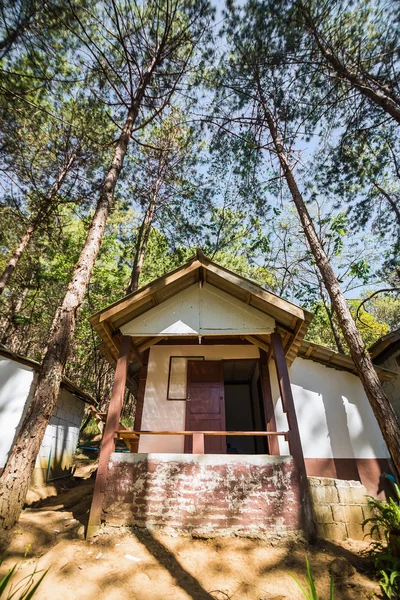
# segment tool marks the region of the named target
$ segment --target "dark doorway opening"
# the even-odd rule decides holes
[[[226,431],[266,431],[265,420],[259,377],[259,369],[258,360],[254,359],[223,360]],[[227,436],[227,453],[236,454],[269,454],[267,437],[245,436]]]

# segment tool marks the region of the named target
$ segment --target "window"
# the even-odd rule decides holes
[[[196,356],[179,357],[173,356],[170,358],[169,379],[168,383],[167,400],[186,400],[187,396],[187,360],[204,360],[204,357]]]

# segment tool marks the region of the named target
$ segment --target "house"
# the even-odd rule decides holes
[[[374,363],[394,372],[400,373],[400,328],[380,338],[380,339],[371,346],[369,350]],[[384,381],[383,386],[391,403],[400,421],[400,378],[394,380]]]
[[[391,470],[390,456],[351,358],[303,340],[313,314],[212,262],[199,250],[186,264],[95,314],[90,320],[101,339],[101,351],[116,368],[115,379],[104,433],[87,534],[91,536],[104,520],[111,525],[134,525],[206,535],[217,534],[280,535],[301,531],[316,532],[334,539],[363,535],[360,525],[365,513],[367,492],[375,495],[382,492],[382,474]],[[136,395],[137,404],[133,431],[118,429],[125,385]],[[115,437],[122,437],[132,452],[128,454],[114,453]],[[381,381],[393,381],[397,374],[376,366]]]
[[[70,475],[72,468],[72,461],[78,442],[80,427],[84,411],[85,403],[93,404],[93,398],[78,388],[64,376],[56,406],[47,428],[36,462],[31,482],[34,485]],[[41,367],[40,363],[14,353],[4,347],[0,347],[0,475],[3,470],[17,434],[30,404],[35,388],[38,374]]]

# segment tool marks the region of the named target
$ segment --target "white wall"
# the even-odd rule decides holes
[[[388,458],[389,453],[359,378],[352,374],[323,366],[310,360],[296,358],[289,372],[303,449],[305,458]],[[270,361],[271,384],[275,407],[278,430],[287,430],[287,416],[283,413],[274,363]],[[281,453],[288,454],[287,443],[280,441]]]
[[[142,422],[142,430],[163,430],[176,431],[185,429],[185,418],[186,402],[167,400],[167,393],[170,356],[204,356],[205,360],[213,360],[251,358],[259,358],[258,348],[252,345],[237,345],[215,346],[201,345],[165,346],[155,345],[150,350],[147,381],[144,399]],[[139,452],[183,452],[184,448],[183,436],[156,436],[146,435],[140,437]]]
[[[32,368],[10,359],[0,356],[0,468],[4,468],[6,462],[11,448],[19,427],[26,402],[32,396],[34,389],[35,373]]]
[[[46,429],[43,441],[36,463],[36,469],[42,470],[40,476],[42,480],[46,480],[48,466],[50,457],[50,466],[49,477],[51,478],[66,475],[71,471],[72,461],[78,443],[80,427],[84,411],[84,402],[70,392],[65,389],[61,389],[54,412]]]
[[[84,402],[68,391],[62,388],[59,395],[56,406],[45,433],[44,439],[38,455],[33,478],[35,482],[46,480],[48,463],[51,449],[51,475],[58,476],[68,472],[71,466],[71,462],[78,442],[80,425],[82,420],[84,408]],[[6,462],[14,441],[32,398],[36,381],[36,374],[33,369],[14,360],[0,356],[0,468],[4,468]]]

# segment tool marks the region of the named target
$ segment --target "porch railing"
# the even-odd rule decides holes
[[[282,436],[287,441],[289,441],[289,431],[272,432],[264,431],[147,431],[119,430],[116,433],[117,437],[124,440],[131,452],[137,452],[138,448],[139,436],[144,435],[174,435],[191,436],[193,441],[192,446],[192,454],[204,454],[204,436],[231,436],[264,437],[273,437]]]

